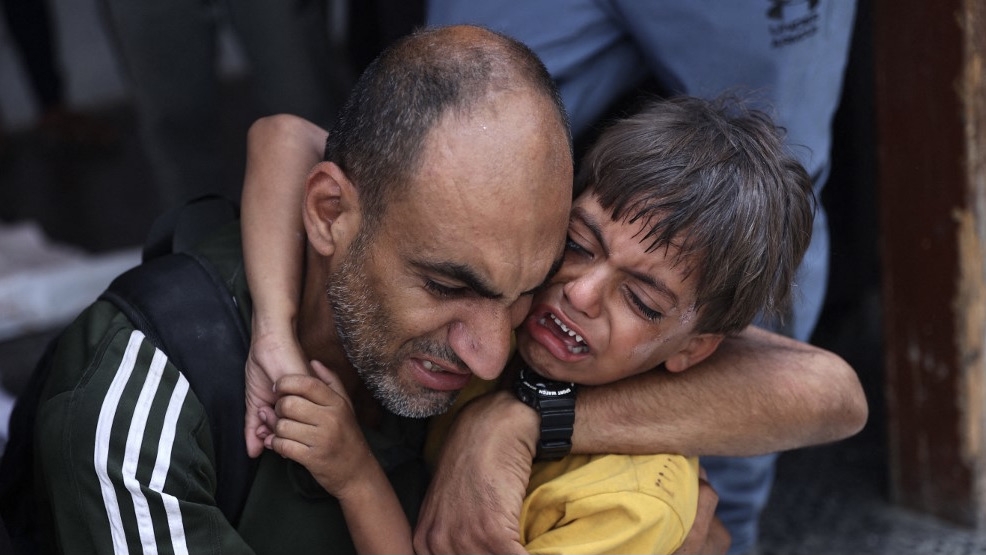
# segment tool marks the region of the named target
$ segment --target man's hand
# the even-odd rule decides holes
[[[714,514],[718,501],[718,495],[707,481],[707,477],[704,469],[700,467],[699,491],[697,513],[694,523],[683,543],[673,554],[678,555],[705,554],[725,554],[730,546],[731,540],[728,532],[722,523]]]
[[[520,542],[519,517],[530,474],[535,442],[538,432],[538,415],[506,392],[496,392],[476,399],[466,406],[457,417],[444,444],[435,474],[421,510],[414,536],[414,547],[417,554],[447,553],[526,553]]]
[[[277,419],[273,406],[277,398],[273,390],[273,383],[281,377],[293,374],[308,375],[308,367],[300,347],[290,329],[281,334],[261,331],[255,328],[249,354],[245,367],[245,438],[249,457],[256,457],[260,455],[273,432]]]

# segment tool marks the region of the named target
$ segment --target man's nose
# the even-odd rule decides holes
[[[455,352],[477,377],[488,380],[497,378],[505,366],[510,355],[511,343],[512,321],[515,311],[505,306],[498,306],[487,310],[478,310],[451,324],[449,332],[449,343]]]

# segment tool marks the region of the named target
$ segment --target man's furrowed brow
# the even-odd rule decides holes
[[[479,296],[490,299],[499,299],[503,297],[503,294],[497,291],[471,268],[465,265],[451,262],[443,262],[415,261],[414,265],[438,275],[444,276],[459,282],[463,284],[466,288],[473,290]]]

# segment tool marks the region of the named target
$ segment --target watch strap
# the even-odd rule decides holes
[[[537,443],[536,460],[556,460],[567,456],[571,451],[571,437],[574,429],[575,405],[574,388],[572,394],[557,398],[540,398],[540,436]]]

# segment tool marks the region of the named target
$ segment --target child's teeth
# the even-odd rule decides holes
[[[570,337],[574,337],[578,342],[582,343],[584,340],[584,338],[573,330],[569,328],[559,319],[554,315],[549,313],[548,315],[552,320],[563,332],[567,333]],[[572,352],[583,352],[583,350],[580,350]],[[544,318],[541,321],[542,325],[544,322]]]

